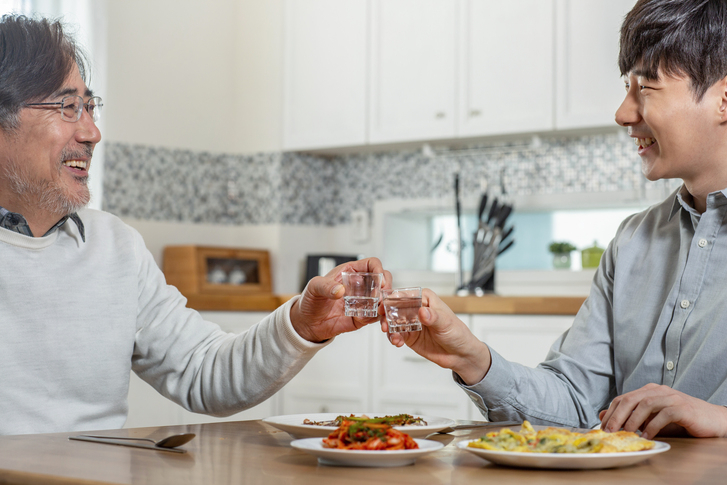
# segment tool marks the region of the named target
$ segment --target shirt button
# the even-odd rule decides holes
[[[685,299],[686,300],[682,300],[680,304],[683,309],[687,309],[689,307],[690,303],[689,301]]]
[[[701,249],[702,248],[706,247],[708,243],[706,239],[703,238],[698,241],[698,245]]]
[[[666,363],[666,367],[669,371],[673,370],[674,366],[674,365],[673,361],[669,361]]]

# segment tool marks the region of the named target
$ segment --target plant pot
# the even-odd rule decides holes
[[[571,253],[553,253],[553,267],[556,269],[571,269]]]

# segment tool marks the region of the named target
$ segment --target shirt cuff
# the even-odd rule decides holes
[[[471,400],[481,411],[484,417],[489,420],[490,409],[503,407],[511,393],[514,386],[511,372],[508,372],[508,362],[490,347],[491,361],[490,369],[482,380],[476,384],[470,385],[465,384],[460,377],[460,376],[453,372],[453,376],[455,381],[464,391]],[[486,396],[487,402],[484,401]]]
[[[293,326],[290,315],[293,304],[302,297],[300,295],[296,295],[287,302],[281,307],[277,311],[282,318],[276,318],[276,320],[282,327],[283,332],[289,342],[302,352],[314,350],[316,351],[330,344],[335,339],[332,338],[320,343],[310,342],[299,335]]]

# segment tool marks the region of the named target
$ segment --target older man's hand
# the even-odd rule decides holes
[[[300,298],[296,301],[291,309],[291,321],[298,334],[305,339],[312,342],[322,342],[342,333],[353,331],[373,322],[378,321],[378,317],[370,318],[345,317],[344,312],[344,303],[345,289],[342,283],[342,272],[371,272],[384,274],[384,283],[383,288],[391,288],[391,274],[383,269],[381,262],[376,258],[369,258],[343,264],[335,268],[325,276],[312,278],[306,286]]]

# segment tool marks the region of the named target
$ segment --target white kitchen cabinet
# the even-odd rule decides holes
[[[371,386],[372,364],[371,347],[375,339],[385,338],[378,324],[373,324],[359,330],[337,336],[333,342],[318,352],[308,363],[282,390],[282,410],[284,414],[294,414],[328,412],[338,413],[371,411]]]
[[[624,16],[635,5],[635,0],[556,0],[556,129],[566,129],[615,125],[615,112],[623,100],[625,93],[618,67],[619,33]]]
[[[372,0],[286,0],[284,24],[284,150],[296,150],[449,139],[613,126],[615,113],[624,93],[617,66],[619,27],[635,0]]]
[[[463,0],[460,11],[459,32],[459,119],[457,136],[468,137],[523,132],[537,132],[553,130],[554,18],[554,0],[511,0],[506,2],[494,0]]]
[[[357,145],[363,145],[366,141],[366,89],[368,0],[287,0],[284,5],[284,78],[283,149],[296,150]]]
[[[373,409],[378,412],[398,414],[403,413],[459,419],[469,419],[469,400],[466,395],[454,381],[450,370],[444,369],[420,356],[406,346],[398,348],[390,344],[383,334],[374,344],[373,385]],[[470,315],[457,315],[469,326]]]
[[[574,316],[542,315],[473,315],[471,326],[472,331],[476,337],[484,342],[507,360],[525,365],[530,367],[534,367],[544,360],[550,348],[557,338],[572,325]]]
[[[476,337],[484,342],[508,361],[515,362],[530,367],[535,367],[544,360],[550,348],[557,338],[570,328],[574,319],[573,315],[562,316],[556,315],[472,315],[471,330]],[[482,415],[477,407],[469,402],[471,419],[481,419]]]
[[[455,135],[456,81],[456,11],[459,3],[451,0],[371,0],[371,56],[369,86],[369,143],[380,143],[450,138]]]

